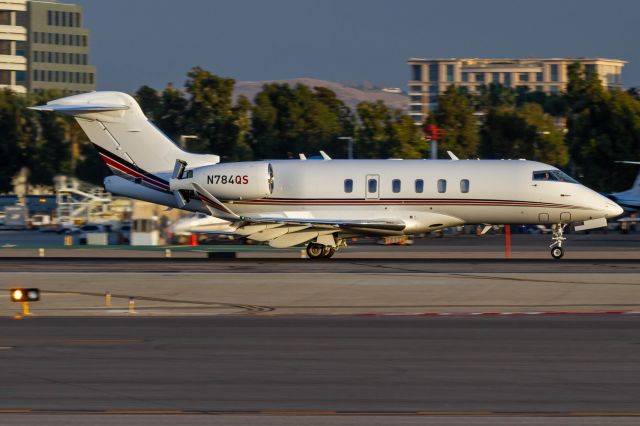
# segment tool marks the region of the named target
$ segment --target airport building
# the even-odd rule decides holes
[[[531,90],[555,93],[565,91],[568,81],[568,66],[577,62],[583,64],[587,72],[595,72],[600,76],[603,86],[611,88],[622,88],[621,79],[622,69],[626,62],[621,60],[597,58],[499,59],[456,58],[442,59],[430,59],[410,58],[408,62],[411,73],[409,84],[410,106],[410,114],[416,122],[422,123],[430,111],[435,108],[438,96],[445,91],[448,86],[453,85],[465,87],[471,92],[475,92],[481,86],[493,83],[515,88],[526,86]]]
[[[89,63],[89,31],[82,26],[83,15],[81,6],[50,1],[0,0],[0,88],[9,88],[18,93],[23,93],[54,89],[75,93],[94,91],[96,87],[96,68]]]

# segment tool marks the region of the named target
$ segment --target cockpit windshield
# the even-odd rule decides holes
[[[533,171],[533,181],[551,181],[573,183],[578,183],[577,181],[565,173],[559,170],[547,170],[543,171]]]

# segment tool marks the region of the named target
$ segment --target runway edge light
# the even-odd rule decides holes
[[[10,290],[11,300],[14,302],[34,302],[40,300],[40,290],[36,288],[30,288],[26,289],[22,288],[15,288]]]

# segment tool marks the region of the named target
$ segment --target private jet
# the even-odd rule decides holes
[[[551,256],[556,259],[564,256],[565,227],[573,223],[578,231],[607,226],[607,220],[624,212],[616,203],[580,184],[557,168],[539,162],[520,160],[460,160],[451,153],[451,160],[334,160],[323,153],[323,160],[273,160],[221,163],[218,155],[189,153],[182,150],[148,120],[133,97],[120,92],[95,92],[58,99],[32,109],[62,113],[74,116],[113,173],[104,180],[105,188],[111,193],[185,210],[207,214],[229,222],[229,233],[266,243],[275,249],[304,245],[310,259],[330,258],[338,249],[345,248],[348,238],[356,236],[398,236],[430,232],[467,224],[493,225],[520,224],[550,225],[552,229]]]

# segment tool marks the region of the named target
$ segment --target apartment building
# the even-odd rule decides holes
[[[448,86],[453,85],[465,87],[471,92],[477,91],[481,86],[493,83],[515,88],[525,86],[531,90],[552,93],[565,91],[568,80],[568,66],[577,62],[584,65],[586,71],[597,73],[605,87],[622,89],[621,76],[622,69],[626,62],[621,60],[598,58],[496,59],[459,58],[439,59],[430,59],[410,58],[408,62],[411,73],[409,84],[410,106],[410,114],[417,123],[422,123],[430,111],[436,107],[438,95],[444,92]]]
[[[4,89],[8,88],[18,93],[26,93],[28,89],[27,76],[28,67],[27,58],[27,41],[28,35],[26,25],[27,0],[2,0],[0,3],[0,89]]]

